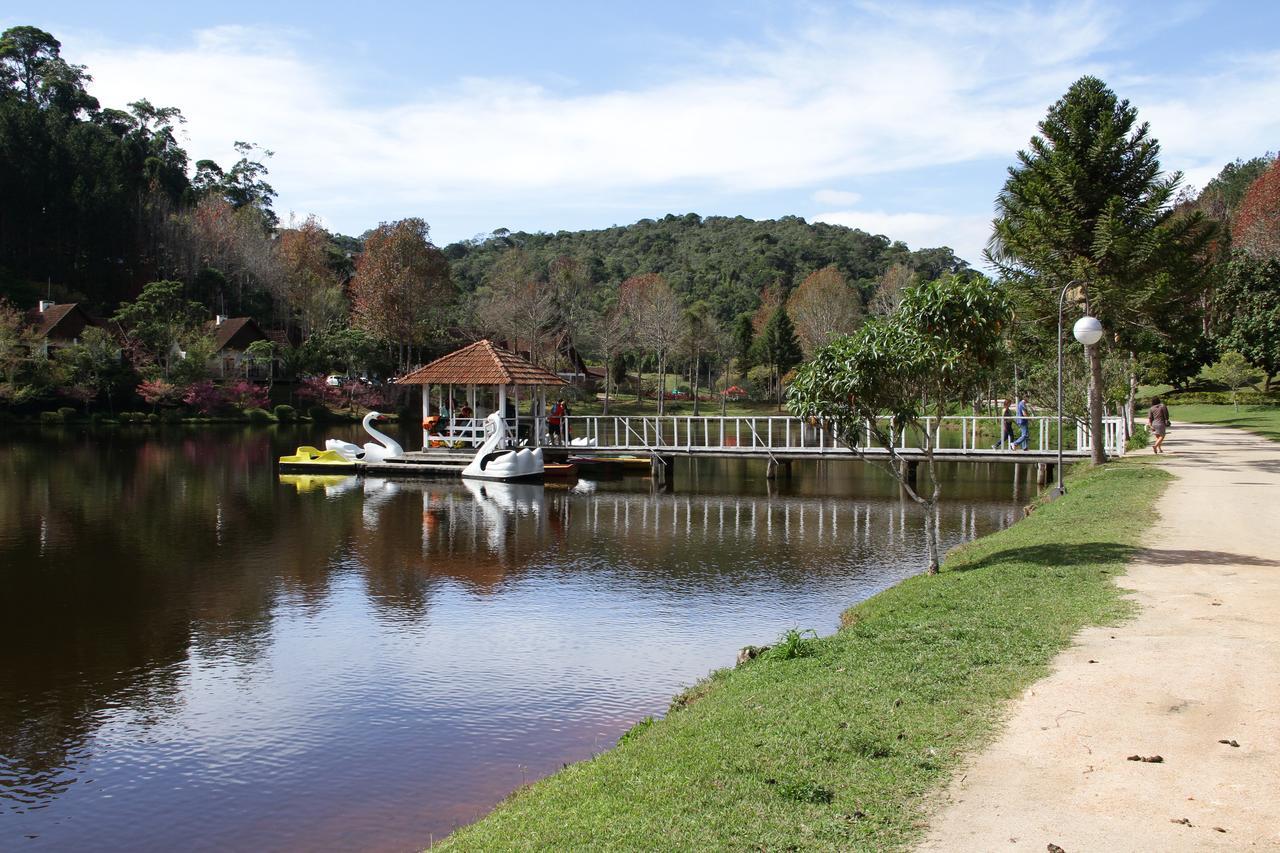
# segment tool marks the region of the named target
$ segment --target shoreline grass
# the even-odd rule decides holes
[[[1173,420],[1234,427],[1251,432],[1274,441],[1280,441],[1280,406],[1268,405],[1241,405],[1238,410],[1231,405],[1211,404],[1170,404],[1170,412]],[[1176,439],[1176,431],[1170,434]]]
[[[931,806],[963,759],[993,737],[1010,701],[1048,671],[1050,662],[1083,626],[1116,623],[1132,609],[1112,580],[1133,555],[1169,475],[1155,467],[1122,462],[1072,475],[1066,497],[1040,505],[1028,519],[952,552],[938,577],[916,576],[847,610],[836,635],[803,641],[801,654],[763,656],[736,669],[718,671],[674,700],[668,717],[636,726],[616,748],[516,792],[487,817],[435,845],[444,850],[567,849],[905,849],[919,838]]]

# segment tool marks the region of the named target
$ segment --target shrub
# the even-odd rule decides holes
[[[223,389],[223,398],[226,404],[242,410],[247,410],[253,408],[264,408],[268,403],[269,396],[266,387],[244,380],[240,380]]]
[[[199,413],[207,415],[214,413],[225,405],[225,400],[221,390],[211,381],[206,379],[195,382],[188,386],[182,398],[184,403]]]
[[[274,407],[274,414],[277,420],[281,422],[291,422],[295,420],[297,416],[295,408],[287,404],[280,404]]]
[[[42,425],[58,425],[64,423],[64,418],[61,411],[45,411],[40,413],[39,420]]]
[[[244,413],[251,423],[260,424],[272,422],[273,416],[263,408],[257,407],[253,407],[244,410]]]
[[[314,405],[309,408],[308,413],[312,420],[318,422],[323,422],[331,419],[331,414],[328,409],[321,405]]]
[[[764,656],[772,660],[786,660],[807,656],[812,653],[812,644],[817,638],[817,632],[812,629],[802,630],[794,628],[788,630],[780,636],[777,642]]]
[[[162,410],[159,416],[159,420],[164,423],[180,423],[182,420],[182,414],[178,409],[169,408]]]
[[[136,393],[149,405],[154,407],[176,405],[182,401],[183,394],[182,389],[169,382],[162,379],[145,380],[137,386]]]
[[[89,423],[94,426],[99,426],[105,419],[103,412],[92,412],[89,417]]]
[[[1228,405],[1233,402],[1231,393],[1226,391],[1217,392],[1213,391],[1187,391],[1170,393],[1161,398],[1169,405],[1184,404],[1217,404]],[[1236,394],[1236,400],[1239,404],[1248,405],[1280,405],[1280,397],[1273,393],[1266,393],[1255,391],[1241,391]]]
[[[1135,425],[1133,433],[1126,442],[1126,450],[1129,451],[1147,447],[1150,443],[1151,437],[1147,427],[1140,425]]]
[[[72,421],[77,417],[78,413],[76,409],[72,407],[59,407],[57,411],[61,416],[64,422]]]

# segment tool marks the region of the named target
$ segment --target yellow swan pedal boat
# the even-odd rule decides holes
[[[338,465],[353,467],[353,461],[334,450],[321,450],[312,446],[299,446],[294,454],[279,457],[278,463],[283,465],[296,464],[319,465]]]

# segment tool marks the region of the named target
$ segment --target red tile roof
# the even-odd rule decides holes
[[[214,337],[215,351],[220,352],[230,344],[242,330],[247,331],[235,349],[242,349],[255,340],[263,339],[267,337],[261,330],[253,319],[249,317],[239,317],[237,318],[228,318],[219,323],[212,321],[212,333]]]
[[[65,303],[50,306],[43,311],[32,309],[27,312],[27,320],[33,327],[37,335],[41,337],[49,337],[74,311],[82,314],[82,325],[72,327],[69,333],[64,337],[72,337],[77,336],[84,326],[94,326],[103,327],[103,323],[88,313],[76,303]]]
[[[562,378],[484,339],[446,355],[397,379],[397,384],[514,385],[532,386],[569,384]]]

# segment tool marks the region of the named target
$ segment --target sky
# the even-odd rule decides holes
[[[65,59],[88,66],[92,92],[105,107],[141,99],[182,109],[184,144],[191,157],[231,165],[237,139],[274,151],[268,163],[282,221],[314,214],[331,230],[357,235],[383,221],[422,216],[439,245],[503,229],[537,231],[605,227],[673,213],[771,218],[786,215],[856,227],[919,247],[946,245],[978,266],[1005,173],[1052,103],[1082,74],[1096,74],[1134,105],[1162,144],[1162,166],[1200,187],[1230,161],[1280,149],[1280,2],[800,2],[737,0],[515,3],[275,3],[228,0],[213,4],[6,1],[0,8],[0,28],[28,23],[61,39]]]

